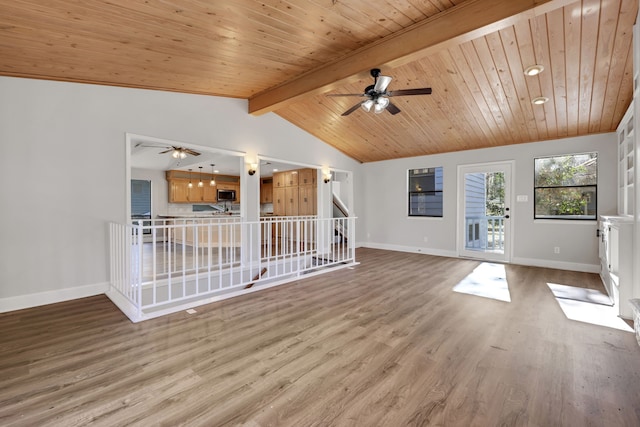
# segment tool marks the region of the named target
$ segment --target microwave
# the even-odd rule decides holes
[[[217,200],[220,201],[235,201],[236,199],[236,192],[235,190],[223,189],[217,189]]]

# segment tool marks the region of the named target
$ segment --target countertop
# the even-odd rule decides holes
[[[196,212],[192,213],[172,213],[158,214],[157,217],[165,219],[169,218],[218,218],[235,217],[239,217],[239,214],[231,213],[217,213]]]

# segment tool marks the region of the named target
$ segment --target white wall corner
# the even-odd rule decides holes
[[[105,294],[110,284],[105,282],[77,287],[69,288],[15,296],[4,298],[0,298],[0,313],[2,313],[29,308],[82,298],[96,295]]]

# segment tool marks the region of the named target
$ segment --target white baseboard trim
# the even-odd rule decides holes
[[[96,295],[103,294],[107,291],[109,284],[106,282],[77,287],[60,289],[10,297],[0,298],[0,313],[2,313],[29,308],[55,303],[92,296]]]
[[[600,273],[600,264],[588,264],[567,262],[550,260],[525,258],[516,257],[512,259],[511,264],[540,267],[557,269],[571,271],[594,273]]]
[[[588,264],[567,262],[550,260],[516,257],[511,260],[510,264],[550,268],[571,271],[594,273],[600,273],[600,264]],[[384,244],[369,242],[361,242],[358,247],[416,253],[420,253],[437,256],[460,258],[456,251],[451,251],[429,248],[404,246],[400,245]]]
[[[415,247],[399,245],[385,244],[376,243],[370,242],[361,242],[359,246],[363,247],[375,249],[389,250],[396,251],[414,253],[418,253],[437,256],[450,257],[457,257],[457,253],[454,251],[450,251],[438,249],[423,247]]]

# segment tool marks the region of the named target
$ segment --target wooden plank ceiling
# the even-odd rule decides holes
[[[249,99],[249,110],[256,115],[270,110],[357,160],[364,162],[545,140],[614,131],[630,102],[632,95],[632,29],[638,9],[638,0],[286,0],[178,0],[156,1],[130,0],[13,0],[0,2],[0,75],[114,85]],[[396,115],[367,113],[359,109],[347,117],[340,114],[362,100],[356,97],[326,97],[330,93],[360,93],[373,82],[368,70],[375,67],[393,78],[388,90],[431,86],[434,94],[391,98],[402,112]],[[523,69],[537,62],[546,68],[536,77],[524,76]],[[532,98],[545,95],[550,101],[543,105],[532,105]]]

